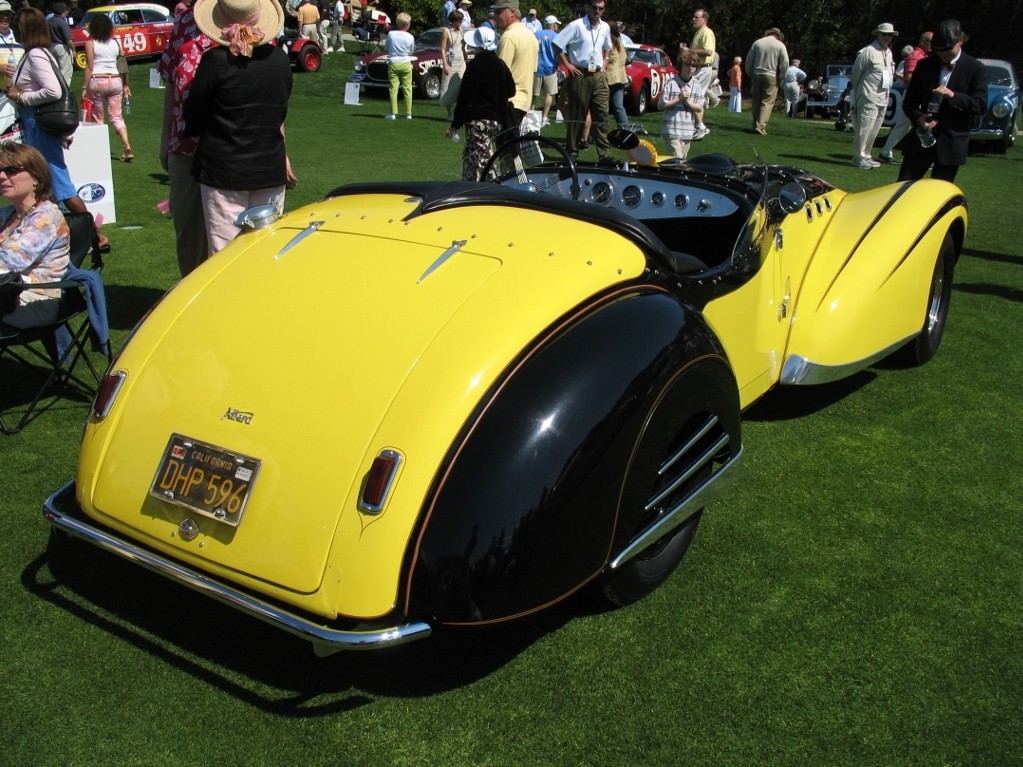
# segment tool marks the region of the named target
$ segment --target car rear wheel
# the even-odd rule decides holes
[[[322,62],[322,53],[316,45],[312,44],[306,44],[299,52],[297,60],[298,65],[301,70],[307,72],[315,72],[319,70]]]
[[[943,335],[950,305],[954,265],[956,258],[955,248],[951,236],[946,234],[938,255],[934,270],[923,328],[921,332],[899,352],[902,362],[910,366],[919,366],[929,361],[938,351]]]
[[[623,606],[636,602],[651,592],[667,579],[682,561],[694,538],[702,513],[702,508],[677,528],[660,539],[617,571],[605,577],[601,585],[604,597],[614,606]]]
[[[441,77],[439,71],[435,69],[428,72],[424,77],[422,83],[422,88],[425,98],[431,100],[435,100],[439,99],[441,90]]]
[[[618,554],[597,581],[604,599],[619,607],[639,600],[663,583],[683,560],[695,536],[706,503],[741,452],[737,391],[731,373],[722,365],[698,361],[682,375],[648,420],[648,425],[634,453],[621,496],[618,520],[629,536],[617,539]],[[664,530],[662,534],[630,557],[630,551]]]

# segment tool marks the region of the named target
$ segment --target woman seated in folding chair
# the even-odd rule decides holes
[[[68,226],[53,197],[50,172],[47,161],[39,151],[29,146],[7,141],[0,144],[0,193],[13,204],[0,209],[0,283],[19,275],[26,287],[20,292],[14,309],[0,315],[0,324],[20,329],[46,325],[57,321],[61,289],[31,289],[33,284],[58,282],[63,279],[68,269],[70,236]]]

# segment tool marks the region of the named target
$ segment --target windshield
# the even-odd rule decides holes
[[[415,50],[440,50],[441,46],[441,40],[442,30],[438,28],[429,30],[423,33],[416,41],[415,46]]]
[[[989,85],[1002,86],[1010,85],[1012,81],[1012,73],[1008,68],[994,64],[986,64],[985,69]]]
[[[651,49],[641,48],[629,51],[628,60],[631,64],[633,62],[653,65],[661,64],[659,51]]]

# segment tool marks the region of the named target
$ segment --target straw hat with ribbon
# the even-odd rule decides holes
[[[196,0],[193,9],[197,25],[209,38],[230,49],[231,53],[242,56],[251,56],[253,47],[267,43],[281,31],[284,22],[282,6],[275,0]]]

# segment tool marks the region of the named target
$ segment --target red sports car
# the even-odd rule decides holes
[[[629,114],[642,116],[648,109],[655,109],[665,83],[676,74],[677,70],[670,58],[662,49],[647,44],[631,44],[626,46],[628,60],[626,66],[628,81],[626,85],[625,104],[626,110]],[[569,76],[564,67],[559,67],[558,72],[559,85]]]
[[[135,4],[97,6],[85,12],[80,22],[71,29],[74,48],[74,65],[81,70],[86,68],[85,42],[89,39],[88,24],[93,15],[104,14],[110,17],[114,27],[112,36],[119,44],[126,58],[147,57],[157,57],[163,53],[173,26],[173,18],[166,7],[149,3],[133,3]]]
[[[626,70],[628,78],[625,103],[628,113],[642,116],[648,109],[656,107],[663,88],[667,81],[677,73],[677,69],[668,55],[662,49],[649,45],[627,45],[628,59]]]

